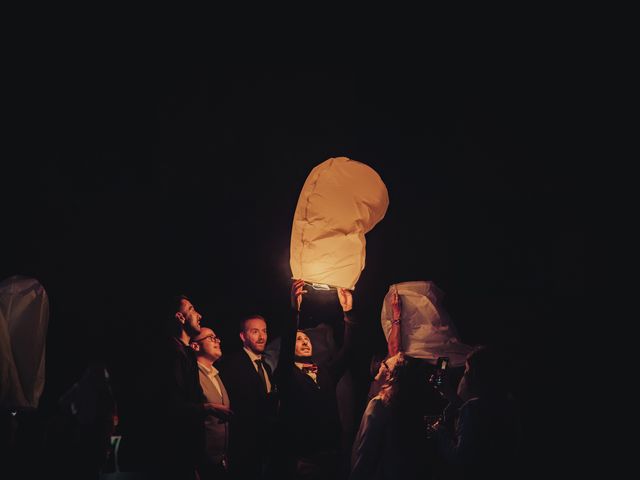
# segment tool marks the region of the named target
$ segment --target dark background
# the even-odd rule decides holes
[[[432,280],[447,293],[446,304],[464,342],[505,345],[518,365],[528,360],[527,339],[548,322],[549,314],[583,292],[584,235],[574,193],[574,168],[555,144],[562,135],[562,110],[552,66],[534,69],[530,53],[474,54],[442,64],[427,58],[278,65],[264,62],[227,62],[213,55],[190,58],[177,49],[151,55],[147,51],[101,48],[62,50],[44,45],[37,55],[17,60],[8,92],[8,141],[3,162],[4,245],[0,279],[15,274],[34,276],[47,288],[51,309],[47,349],[47,383],[42,403],[51,405],[78,378],[89,361],[106,360],[119,392],[126,392],[127,371],[140,367],[141,344],[159,332],[158,301],[174,293],[188,293],[210,326],[223,338],[225,352],[238,348],[237,321],[245,313],[258,312],[267,317],[272,338],[278,335],[280,322],[288,319],[290,225],[301,187],[311,168],[332,156],[346,156],[370,165],[379,173],[389,190],[390,204],[386,216],[367,236],[367,261],[353,300],[365,323],[365,355],[385,349],[379,319],[382,300],[390,284],[410,280]]]

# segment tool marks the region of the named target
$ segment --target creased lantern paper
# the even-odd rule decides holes
[[[440,357],[449,357],[451,366],[457,367],[464,365],[467,354],[471,352],[472,347],[460,342],[455,328],[449,316],[440,303],[444,294],[432,281],[413,281],[391,285],[383,301],[381,316],[382,327],[387,340],[390,334],[392,317],[391,296],[396,287],[400,297],[402,310],[401,319],[401,329],[402,347],[405,353],[413,357],[430,360],[432,364]]]
[[[28,409],[37,408],[45,384],[45,348],[49,315],[49,306],[47,294],[42,285],[35,279],[19,276],[13,276],[0,283],[0,405],[4,408],[19,408]]]
[[[354,289],[365,265],[366,247],[365,235],[385,216],[389,202],[387,189],[377,172],[363,163],[344,157],[331,158],[316,166],[307,177],[299,197],[293,221],[290,250],[290,264],[293,278],[303,279],[309,282]]]

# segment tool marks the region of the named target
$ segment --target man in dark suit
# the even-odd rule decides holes
[[[269,434],[275,422],[277,399],[270,368],[262,359],[268,338],[266,321],[261,315],[252,315],[242,320],[239,334],[243,345],[242,349],[226,358],[221,368],[226,387],[234,406],[234,417],[231,423],[230,440],[230,451],[231,469],[234,478],[257,480],[264,477],[269,454]]]
[[[345,456],[346,452],[341,452],[341,428],[336,391],[337,384],[348,367],[353,356],[355,321],[353,313],[353,298],[350,290],[338,287],[336,293],[343,312],[344,330],[341,348],[333,356],[316,364],[313,354],[313,345],[308,335],[299,328],[299,313],[305,286],[304,280],[295,280],[292,286],[292,306],[294,310],[294,318],[284,324],[278,366],[275,374],[280,396],[280,426],[277,440],[279,449],[276,470],[280,479],[305,478],[340,479],[346,477],[347,462]]]
[[[195,479],[197,467],[201,461],[204,450],[204,426],[205,418],[212,415],[224,420],[229,414],[218,405],[207,401],[200,384],[198,367],[194,352],[189,345],[190,338],[198,335],[201,331],[201,316],[187,297],[180,296],[172,299],[166,307],[167,320],[170,336],[154,346],[152,351],[147,352],[140,382],[145,388],[140,393],[145,402],[142,422],[144,445],[141,464],[134,469],[153,473],[154,478],[181,479]]]

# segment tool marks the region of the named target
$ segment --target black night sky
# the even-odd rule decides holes
[[[292,217],[304,180],[313,167],[332,156],[346,156],[373,166],[388,187],[390,203],[386,217],[367,236],[367,263],[353,298],[366,323],[371,353],[385,347],[379,321],[382,298],[391,282],[432,279],[447,293],[447,307],[465,343],[499,343],[520,353],[531,326],[542,323],[555,301],[583,292],[578,265],[584,255],[583,232],[567,213],[573,208],[559,197],[570,188],[570,170],[548,146],[559,133],[557,116],[546,110],[545,96],[553,80],[504,59],[480,57],[449,69],[422,59],[332,64],[279,65],[262,62],[231,63],[212,58],[189,59],[174,51],[165,57],[121,56],[104,47],[87,62],[81,52],[45,51],[13,72],[10,106],[9,148],[3,162],[3,250],[0,279],[19,273],[39,278],[49,294],[51,308],[47,350],[47,385],[42,401],[51,403],[79,377],[88,362],[105,358],[116,382],[124,380],[140,343],[159,328],[153,302],[166,295],[186,292],[224,341],[223,348],[238,349],[237,321],[243,313],[260,312],[268,319],[274,337],[280,321],[288,318],[289,242]]]

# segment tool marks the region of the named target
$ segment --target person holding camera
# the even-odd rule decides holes
[[[418,359],[406,355],[402,350],[400,325],[402,308],[400,298],[396,288],[391,297],[392,315],[391,329],[388,339],[388,356],[382,361],[369,390],[369,401],[363,416],[352,449],[350,480],[371,479],[420,479],[429,478],[429,466],[425,460],[425,456],[428,446],[423,424],[424,402],[429,387],[425,379],[425,365]]]
[[[359,430],[355,439],[352,452],[352,466],[350,480],[371,479],[420,479],[429,478],[429,467],[424,460],[428,446],[423,424],[423,402],[425,390],[429,386],[424,378],[424,368],[419,360],[408,356],[401,352],[394,357],[395,361],[387,379],[377,395],[370,400],[362,418]]]
[[[445,409],[442,421],[434,425],[436,443],[439,455],[446,465],[464,479],[471,478],[518,478],[519,430],[519,422],[515,402],[509,392],[504,358],[494,348],[483,346],[475,348],[467,357],[464,374],[458,385],[456,394],[443,389],[443,394],[449,398],[450,403]]]

